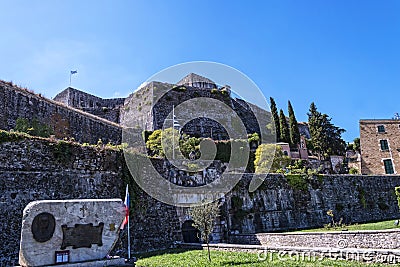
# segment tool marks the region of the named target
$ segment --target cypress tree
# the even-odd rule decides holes
[[[324,143],[322,129],[322,115],[319,111],[318,113],[316,106],[314,102],[312,102],[308,113],[308,121],[311,138],[311,140],[314,152],[316,152],[320,159],[323,149],[323,145]]]
[[[292,148],[298,148],[298,146],[300,143],[300,134],[297,121],[290,101],[288,101],[288,111],[289,117],[290,135],[290,141]]]
[[[276,139],[279,143],[281,140],[280,122],[280,121],[275,101],[271,96],[270,99],[270,106],[272,117],[274,121],[275,127]]]
[[[331,119],[327,114],[323,114],[318,111],[314,103],[311,103],[310,108],[308,115],[309,119],[309,126],[314,153],[317,153],[320,159],[328,157],[331,155],[343,155],[345,151],[345,143],[341,136],[341,134],[345,132],[345,130],[336,126],[331,123]]]
[[[290,145],[290,137],[289,128],[286,117],[282,109],[280,109],[280,128],[281,142],[289,143]]]

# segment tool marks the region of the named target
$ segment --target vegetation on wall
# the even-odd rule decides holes
[[[257,149],[255,153],[255,162],[254,160],[255,173],[273,173],[284,168],[289,165],[291,161],[290,157],[284,154],[281,147],[279,145],[271,144],[261,144]],[[274,155],[273,157],[270,155]]]
[[[307,175],[293,174],[292,174],[285,175],[285,176],[289,185],[294,189],[298,190],[305,191],[308,189],[308,185],[307,180],[308,176]]]
[[[51,137],[49,136],[53,134],[53,129],[48,125],[41,123],[36,119],[34,119],[30,121],[28,119],[24,118],[18,118],[16,121],[16,125],[14,129],[15,131],[20,132],[26,133],[33,136],[45,137]]]
[[[146,144],[148,150],[148,154],[153,157],[165,157],[172,158],[173,150],[175,150],[175,158],[181,158],[183,154],[184,158],[189,158],[189,155],[192,151],[196,153],[198,158],[200,139],[190,136],[186,134],[182,134],[176,129],[169,128],[161,131],[161,129],[153,131],[148,137]]]
[[[22,133],[12,131],[8,131],[2,130],[0,128],[0,144],[6,142],[15,142],[29,137],[29,135]]]
[[[53,154],[55,159],[60,163],[67,164],[72,160],[72,152],[71,143],[66,141],[60,140],[54,144]]]
[[[254,147],[258,147],[260,140],[259,135],[255,133],[248,136],[248,140],[229,140],[215,141],[209,138],[202,138],[192,137],[186,134],[182,134],[176,129],[169,128],[164,130],[156,130],[151,133],[147,132],[145,134],[147,137],[146,146],[148,150],[148,155],[152,157],[167,157],[171,159],[173,142],[175,145],[175,158],[178,159],[183,155],[186,159],[190,158],[190,154],[194,153],[195,159],[201,158],[204,160],[218,160],[225,163],[231,163],[233,167],[242,166],[244,155],[249,155],[248,163],[246,167],[249,172],[254,172],[254,152],[250,150],[249,143]],[[232,147],[241,152],[239,153],[231,154]],[[214,157],[213,151],[216,153]],[[172,133],[174,130],[174,136]]]

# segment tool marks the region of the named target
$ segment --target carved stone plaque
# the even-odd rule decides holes
[[[83,247],[90,248],[93,244],[97,244],[99,246],[103,246],[102,240],[102,236],[104,225],[105,224],[100,222],[98,226],[94,226],[91,222],[90,224],[77,224],[73,227],[69,227],[66,225],[62,225],[63,239],[61,247],[63,250],[70,246],[74,249]]]
[[[38,214],[33,220],[31,228],[31,231],[35,240],[42,243],[47,241],[51,239],[53,236],[55,228],[55,219],[53,215],[49,213],[45,212]]]

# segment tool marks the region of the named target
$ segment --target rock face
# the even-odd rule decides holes
[[[28,204],[24,210],[22,225],[19,259],[19,264],[23,266],[37,266],[50,265],[62,262],[79,262],[95,260],[99,260],[105,258],[108,254],[117,240],[121,224],[125,215],[125,208],[121,199],[79,199],[75,200],[49,200],[35,201]]]

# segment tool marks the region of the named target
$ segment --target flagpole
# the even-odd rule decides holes
[[[131,257],[131,246],[130,242],[131,244],[130,239],[130,229],[129,214],[128,216],[128,224],[127,222],[128,227],[127,231],[128,235],[128,261]]]
[[[174,109],[174,104],[173,107],[172,114],[173,112],[172,119],[172,125],[173,127],[172,126],[173,141],[172,139],[173,143],[173,148],[172,146],[173,151],[171,152],[173,152],[173,156],[172,158],[174,161],[175,157],[175,142],[174,135],[174,131],[175,127],[174,129],[175,116]]]
[[[71,80],[72,72],[70,70],[70,75],[69,79],[70,77],[69,82],[69,88],[71,85]]]
[[[130,216],[129,209],[128,211],[127,225],[128,227],[127,231],[128,239],[127,237],[128,247],[128,261],[130,260],[131,256],[131,250],[130,233]],[[129,195],[129,192],[128,183],[126,189],[126,194]],[[128,197],[128,201],[130,202],[130,197]],[[130,208],[129,202],[128,204],[128,209]]]

